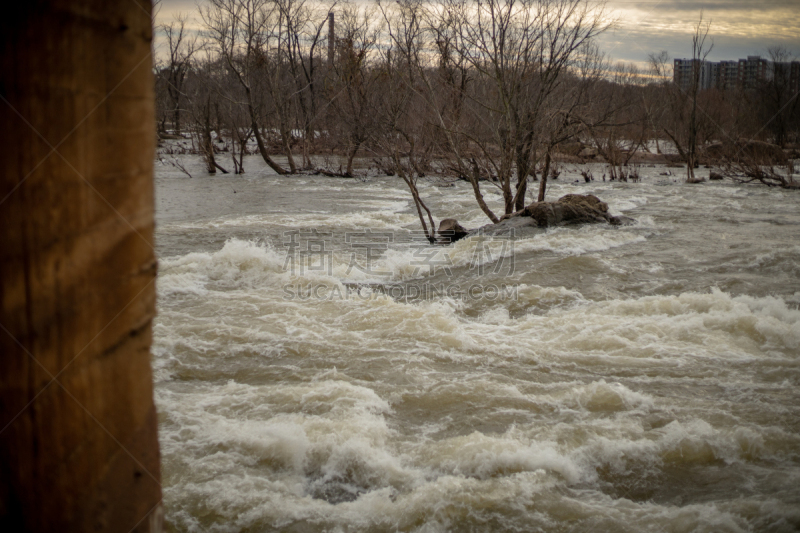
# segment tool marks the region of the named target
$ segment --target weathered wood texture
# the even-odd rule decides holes
[[[0,527],[4,531],[160,531],[161,497],[157,428],[150,363],[151,323],[154,314],[156,262],[153,247],[153,192],[152,173],[154,141],[150,0],[19,1],[5,7],[0,28],[0,166],[0,464]]]

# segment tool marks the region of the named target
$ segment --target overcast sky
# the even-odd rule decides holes
[[[766,56],[767,48],[774,45],[784,45],[795,57],[800,56],[800,0],[717,0],[698,2],[679,0],[651,0],[641,1],[609,0],[607,4],[609,11],[618,21],[617,27],[600,37],[601,48],[614,60],[644,64],[649,53],[666,50],[672,58],[691,57],[691,34],[702,10],[704,19],[711,21],[710,36],[715,44],[708,60],[736,59],[750,55]],[[202,4],[204,0],[163,0],[156,23],[168,22],[177,12],[196,14],[198,3]],[[158,34],[155,41],[158,47]]]

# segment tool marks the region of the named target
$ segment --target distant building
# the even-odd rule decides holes
[[[795,61],[791,62],[783,62],[775,63],[772,67],[772,78],[781,82],[787,85],[788,89],[791,93],[795,93],[800,92],[800,61]]]
[[[758,56],[748,56],[747,59],[738,59],[739,69],[738,73],[740,85],[749,88],[755,87],[760,83],[768,80],[771,76],[769,75],[771,71],[770,66],[770,62]]]
[[[749,56],[744,59],[715,62],[711,62],[694,59],[674,59],[673,82],[685,91],[690,90],[693,82],[693,76],[699,72],[698,83],[698,90],[704,90],[712,88],[727,89],[736,87],[755,88],[761,83],[774,79],[775,74],[779,73],[781,79],[787,80],[790,90],[797,92],[800,88],[800,62],[796,61],[781,63],[773,63],[758,56]]]
[[[673,78],[674,83],[679,86],[681,90],[687,91],[692,87],[693,79],[699,69],[700,71],[700,88],[704,88],[702,83],[704,71],[708,69],[704,66],[708,63],[697,59],[674,59]]]
[[[739,82],[739,65],[738,61],[722,61],[712,64],[713,74],[710,86],[721,89],[730,89],[736,87]]]

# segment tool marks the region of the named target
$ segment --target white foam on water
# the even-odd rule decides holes
[[[775,297],[732,296],[714,288],[710,293],[685,293],[675,296],[653,296],[593,303],[565,310],[555,309],[546,317],[529,316],[519,322],[518,327],[526,329],[540,330],[542,322],[547,322],[549,328],[541,333],[539,341],[558,346],[560,352],[593,353],[605,357],[619,355],[638,358],[710,357],[714,358],[747,360],[771,355],[776,350],[784,356],[796,357],[800,341],[800,311],[789,308],[783,299]]]
[[[590,384],[577,387],[573,389],[563,403],[565,407],[576,409],[583,409],[594,412],[606,412],[639,410],[643,412],[648,412],[655,407],[653,398],[645,394],[634,391],[619,383],[607,383],[602,379]]]
[[[618,215],[638,208],[648,203],[648,198],[645,196],[626,196],[626,198],[614,199],[608,202],[609,208],[609,212],[614,215]]]
[[[800,246],[791,246],[758,254],[750,261],[745,265],[749,268],[759,269],[772,266],[781,260],[786,261],[791,261],[800,263]]]
[[[452,475],[486,479],[499,476],[505,476],[520,472],[530,472],[543,471],[558,475],[566,483],[576,483],[582,478],[579,468],[569,459],[559,452],[557,444],[553,442],[522,442],[514,435],[494,437],[475,432],[469,435],[437,441],[426,445],[419,460],[429,468]]]
[[[406,207],[406,202],[382,202],[374,201],[370,207],[375,208],[379,204],[385,204],[385,209],[366,210],[358,212],[335,213],[325,212],[316,213],[251,215],[232,218],[228,217],[205,222],[177,224],[173,227],[189,230],[197,229],[259,227],[284,227],[292,229],[305,228],[325,228],[338,227],[352,229],[384,229],[399,230],[418,221],[416,214],[400,212]]]
[[[368,267],[362,258],[353,254],[353,250],[337,250],[323,260],[311,254],[287,258],[288,250],[277,251],[267,244],[233,238],[228,240],[221,251],[213,253],[195,253],[179,258],[168,258],[162,261],[160,282],[170,291],[188,291],[198,289],[198,271],[192,270],[195,265],[202,265],[201,271],[210,279],[222,281],[233,276],[239,280],[266,281],[285,270],[309,279],[319,279],[326,276],[349,282],[386,282],[422,278],[435,272],[499,263],[515,254],[546,251],[564,255],[579,255],[599,252],[644,241],[645,237],[634,232],[608,228],[555,228],[528,238],[513,241],[505,237],[472,236],[447,246],[431,246],[422,241],[388,249]],[[373,220],[364,224],[365,228],[380,229]],[[183,280],[179,279],[181,273],[187,273]],[[362,215],[347,215],[357,218]]]
[[[386,252],[383,261],[377,263],[377,268],[392,275],[390,279],[403,280],[419,278],[432,271],[431,265],[435,265],[436,269],[473,268],[480,265],[493,265],[501,269],[503,268],[502,260],[517,254],[535,252],[552,252],[560,255],[571,256],[600,252],[645,241],[645,236],[629,231],[620,231],[614,228],[586,228],[556,228],[525,238],[521,238],[513,241],[505,237],[493,237],[478,235],[462,239],[446,247],[438,247],[418,246],[413,248],[393,249]]]
[[[579,255],[603,251],[618,247],[646,241],[645,236],[628,231],[618,231],[612,228],[585,226],[578,229],[569,227],[549,229],[546,233],[537,235],[532,238],[520,241],[514,249],[520,252],[541,251],[549,251],[564,255]]]
[[[504,240],[479,237],[436,248],[395,245],[367,273],[350,267],[347,251],[335,250],[330,270],[288,269],[286,251],[253,241],[230,239],[218,250],[161,259],[153,351],[167,521],[173,529],[193,531],[367,531],[556,530],[565,527],[589,531],[788,531],[800,529],[800,513],[796,508],[800,438],[796,430],[796,371],[800,349],[800,295],[737,296],[717,289],[599,299],[578,287],[547,286],[549,279],[517,285],[516,299],[505,302],[470,302],[446,295],[407,303],[382,293],[384,286],[424,278],[420,250],[435,250],[434,260],[448,261],[455,280],[475,263],[491,265],[512,252]],[[611,276],[629,276],[630,264],[616,265],[617,254],[671,228],[662,215],[636,213],[637,225],[619,228],[593,226],[550,229],[514,242],[516,257],[587,258],[561,260]],[[687,187],[660,188],[657,196],[644,184],[610,184],[604,197],[612,208],[649,210],[691,196]],[[286,298],[285,285],[311,285],[345,294],[352,282],[368,284],[361,299]],[[797,250],[785,246],[755,258],[755,269],[791,260]],[[479,219],[467,191],[452,198],[455,208]],[[336,216],[366,216],[372,220],[331,219],[331,224],[374,224],[370,212]],[[746,206],[749,198],[724,186],[719,192]],[[254,217],[245,224],[256,226],[276,219]],[[451,191],[425,190],[449,202]],[[416,218],[407,206],[393,216]],[[586,189],[558,184],[559,193]],[[705,489],[708,501],[686,492]],[[475,254],[479,245],[492,254]]]
[[[211,530],[230,531],[246,528],[278,527],[305,520],[321,528],[393,528],[426,531],[448,531],[471,522],[483,508],[503,510],[511,521],[522,512],[524,522],[555,526],[565,512],[589,524],[603,516],[608,528],[633,523],[645,528],[661,521],[723,531],[747,530],[747,522],[732,508],[711,504],[676,506],[611,498],[597,491],[578,491],[571,497],[558,496],[578,485],[597,482],[597,468],[622,476],[636,469],[648,476],[666,463],[709,465],[720,459],[729,462],[758,459],[752,451],[764,445],[748,428],[722,431],[699,419],[646,431],[635,423],[587,422],[585,429],[562,425],[551,428],[551,439],[532,438],[535,428],[524,431],[515,428],[495,436],[478,432],[440,440],[404,441],[389,428],[386,419],[393,410],[370,389],[340,381],[324,380],[307,384],[254,386],[231,382],[189,394],[161,390],[156,394],[160,409],[168,414],[161,433],[163,454],[170,467],[165,473],[169,485],[165,491],[173,523],[182,528],[198,527],[195,516],[218,516]],[[647,411],[653,406],[649,397],[599,382],[578,390],[577,398],[595,395],[603,387],[627,397],[628,406]],[[769,514],[763,508],[757,516],[785,520],[789,511],[783,503],[744,501],[739,504],[771,507]],[[325,499],[343,495],[359,496],[332,503]],[[182,483],[169,483],[177,475]]]
[[[493,345],[504,345],[506,340],[527,336],[554,353],[645,358],[705,357],[744,360],[779,354],[783,357],[794,355],[800,346],[800,311],[790,308],[782,298],[733,296],[715,289],[708,293],[688,293],[588,303],[571,290],[520,285],[509,308],[538,310],[513,321],[507,311],[496,309],[477,321],[466,321],[458,316],[464,302],[444,299],[414,304],[403,303],[377,292],[365,290],[360,293],[363,298],[333,298],[348,292],[340,279],[354,276],[357,271],[348,272],[344,260],[334,265],[332,277],[325,272],[292,273],[284,269],[286,258],[266,245],[233,239],[214,254],[189,254],[183,257],[163,260],[158,290],[164,297],[201,297],[211,299],[210,306],[232,307],[231,312],[247,316],[264,311],[300,313],[321,324],[328,322],[347,309],[354,325],[359,324],[361,315],[374,323],[364,331],[380,331],[383,324],[400,332],[430,331],[434,338],[449,339],[447,346],[472,346],[494,352]],[[414,276],[409,254],[389,254],[394,279]],[[455,259],[464,265],[470,255],[468,245],[460,241],[454,245]],[[300,291],[301,284],[313,284],[324,297],[322,301]],[[497,329],[497,325],[514,325],[512,332]],[[295,283],[293,292],[287,293],[284,286]],[[255,312],[236,308],[255,305]],[[372,280],[376,277],[363,273],[362,280]],[[331,332],[342,326],[330,323]]]

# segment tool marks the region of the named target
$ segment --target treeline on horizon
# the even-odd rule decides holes
[[[586,145],[608,164],[613,177],[625,177],[632,155],[643,148],[675,152],[694,169],[708,145],[725,145],[730,159],[742,152],[742,140],[759,140],[785,147],[798,141],[800,106],[787,81],[777,76],[756,86],[699,91],[696,78],[688,91],[681,91],[668,76],[668,53],[651,54],[646,72],[631,65],[611,64],[598,47],[597,37],[614,23],[602,4],[580,0],[443,0],[435,4],[411,0],[323,6],[303,0],[210,0],[199,8],[202,36],[190,35],[185,14],[162,26],[166,58],[155,65],[157,126],[161,136],[190,133],[210,172],[220,167],[218,141],[224,140],[236,172],[243,172],[242,158],[251,139],[267,164],[280,174],[315,170],[311,155],[336,154],[346,161],[338,173],[352,177],[355,157],[370,157],[388,173],[404,177],[416,199],[415,179],[426,174],[454,175],[472,182],[479,205],[494,222],[500,217],[482,202],[479,181],[490,180],[502,188],[505,214],[522,208],[529,177],[542,177],[539,196],[542,200],[554,154],[571,150],[578,156]],[[700,20],[693,35],[694,58],[704,59],[710,49],[709,26]],[[336,39],[329,43],[329,12],[334,13]],[[773,47],[772,60],[786,60],[787,51]],[[285,165],[272,158],[277,153],[285,156]]]

